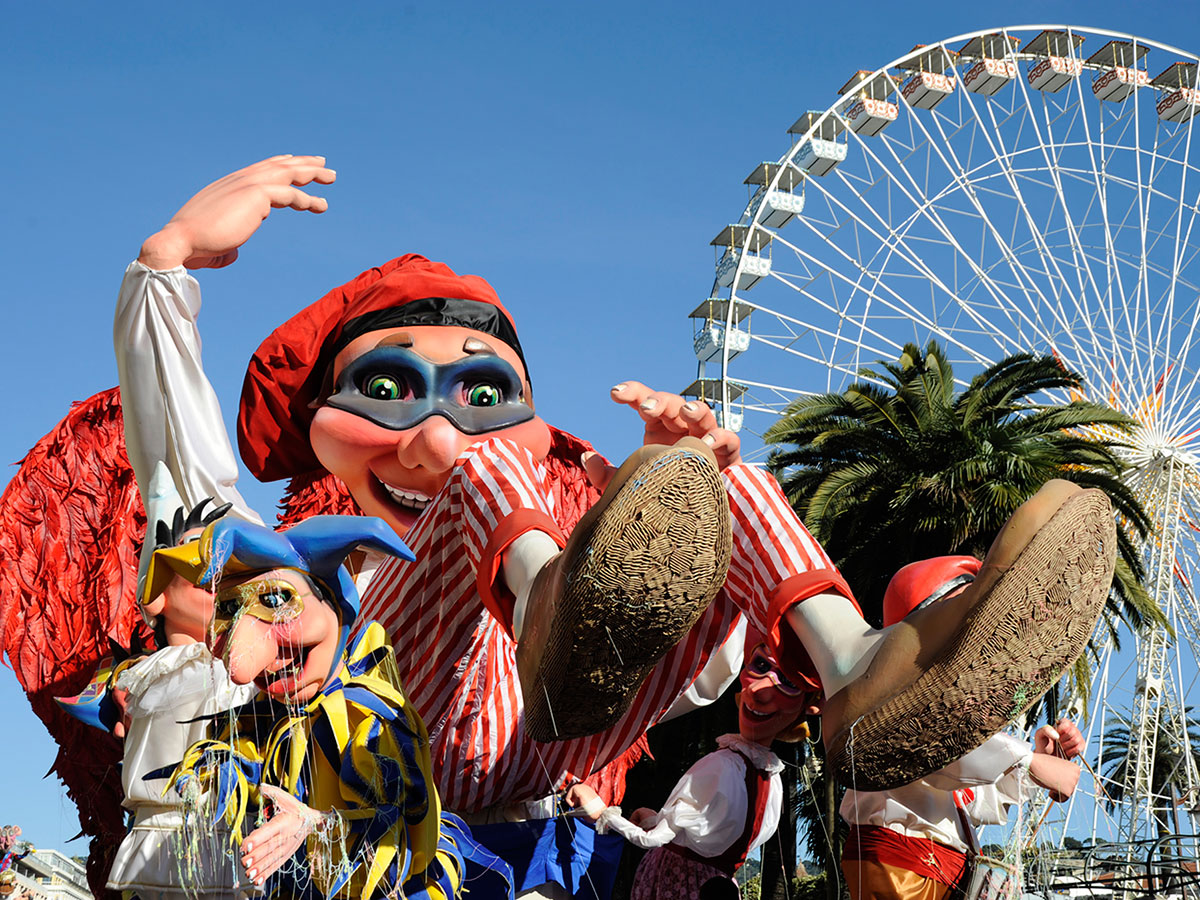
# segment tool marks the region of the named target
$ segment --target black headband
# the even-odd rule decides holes
[[[528,367],[514,327],[510,321],[497,306],[480,301],[464,299],[432,297],[411,301],[399,306],[366,313],[349,320],[344,326],[330,356],[334,356],[355,339],[371,331],[409,326],[456,326],[474,330],[496,337],[515,351],[524,369],[527,382],[531,383]]]

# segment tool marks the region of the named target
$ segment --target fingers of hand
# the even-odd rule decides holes
[[[735,433],[726,429],[717,428],[702,436],[701,440],[711,448],[717,458],[719,468],[723,469],[741,462],[740,449],[740,437]]]
[[[310,831],[303,817],[290,812],[278,812],[271,820],[251,833],[242,844],[242,863],[251,879],[259,885],[293,855],[304,842]]]
[[[637,408],[653,392],[645,385],[636,381],[625,381],[611,388],[611,396],[614,401]]]
[[[718,425],[715,415],[707,403],[697,400],[683,402],[680,408],[680,417],[687,425],[688,433],[695,437],[701,437],[716,430]]]
[[[601,492],[605,490],[615,474],[616,468],[607,464],[599,454],[594,452],[589,452],[582,455],[582,460],[586,474],[591,484]]]
[[[301,211],[324,212],[328,207],[328,203],[325,198],[314,196],[290,185],[280,185],[273,184],[263,186],[272,208],[290,208]]]

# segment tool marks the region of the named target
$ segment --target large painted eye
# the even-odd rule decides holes
[[[381,374],[370,376],[363,382],[363,393],[370,398],[380,400],[396,400],[401,398],[403,394],[403,384],[393,376]]]
[[[259,592],[258,598],[262,605],[271,610],[277,610],[285,607],[293,601],[294,595],[290,590],[280,587],[273,587]]]
[[[754,653],[746,667],[748,672],[755,676],[761,677],[768,674],[772,671],[773,667],[769,659],[758,653]]]
[[[470,388],[467,393],[467,401],[470,406],[481,407],[492,407],[498,405],[502,399],[501,391],[491,383],[481,383]]]

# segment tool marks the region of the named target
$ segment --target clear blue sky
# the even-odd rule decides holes
[[[1200,46],[1200,15],[1191,4],[1102,2],[1089,3],[667,3],[468,3],[206,4],[201,8],[169,4],[5,4],[0,50],[0,120],[5,188],[0,227],[0,382],[8,387],[0,460],[13,463],[77,401],[116,382],[110,339],[112,306],[123,268],[140,245],[193,191],[228,171],[275,153],[324,153],[340,174],[324,217],[278,212],[229,270],[203,274],[206,366],[230,414],[249,355],[260,339],[287,315],[361,270],[403,252],[416,251],[489,278],[518,320],[542,415],[620,457],[639,441],[638,421],[606,399],[610,385],[631,377],[677,391],[695,375],[687,313],[707,294],[712,278],[711,236],[743,209],[745,173],[787,148],[786,128],[807,108],[824,108],[854,70],[879,66],[916,45],[987,26],[1063,21],[1131,32],[1195,50]],[[0,672],[5,739],[0,745],[0,823],[18,822],[36,844],[83,852],[64,843],[79,827],[54,780],[41,780],[55,753],[9,673]],[[267,487],[250,495],[265,510],[278,493]]]

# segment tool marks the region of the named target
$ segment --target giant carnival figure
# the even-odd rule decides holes
[[[383,518],[416,552],[416,562],[367,555],[356,562],[364,614],[388,629],[407,694],[428,725],[435,779],[446,807],[477,823],[544,817],[556,792],[589,775],[611,804],[621,791],[624,754],[677,703],[707,692],[696,688],[723,662],[722,688],[741,665],[716,653],[748,619],[794,682],[822,690],[824,737],[832,765],[863,788],[886,788],[916,779],[973,749],[1031,705],[1082,649],[1111,583],[1116,528],[1105,496],[1052,481],[1014,515],[995,542],[976,581],[934,616],[921,611],[882,633],[865,625],[850,589],[796,517],[770,475],[740,461],[737,436],[718,428],[708,407],[626,381],[612,392],[644,418],[646,444],[618,469],[607,466],[585,442],[547,425],[535,413],[530,376],[512,317],[485,280],[409,254],[372,268],[323,296],[272,332],[250,360],[237,422],[244,464],[261,480],[290,479],[281,519],[286,526],[316,513],[365,513]],[[122,283],[115,330],[129,462],[143,489],[154,461],[164,459],[187,504],[211,495],[255,521],[236,491],[237,466],[200,359],[198,283],[186,269],[227,266],[275,207],[322,212],[327,203],[302,188],[336,179],[321,157],[282,156],[244,168],[203,189],[145,243]],[[57,612],[66,597],[61,582],[83,581],[84,567],[68,563],[52,567],[36,584],[14,579],[3,585],[6,648],[11,656],[64,658],[61,638],[16,638],[10,623]],[[126,635],[125,587],[110,575],[110,590],[96,597],[95,632]],[[22,511],[63,480],[23,469],[5,503]],[[83,535],[101,553],[129,560],[137,526]],[[25,517],[10,556],[26,558],[47,542]],[[116,523],[134,519],[136,502],[118,491],[104,498]],[[572,881],[552,866],[531,865],[519,885]],[[104,446],[105,462],[127,493],[131,482],[118,454]],[[18,667],[35,701],[48,676],[30,665]],[[60,429],[38,445],[35,464],[68,439]],[[111,427],[113,398],[105,394],[105,427]]]

